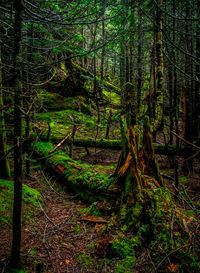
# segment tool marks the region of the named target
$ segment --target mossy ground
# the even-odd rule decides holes
[[[42,92],[40,100],[41,105],[43,105],[40,112],[35,114],[36,122],[36,128],[44,130],[43,135],[47,135],[48,127],[48,122],[51,128],[52,138],[56,137],[61,138],[71,132],[74,121],[81,129],[76,132],[76,136],[79,137],[86,136],[90,137],[94,137],[96,133],[95,132],[97,129],[97,117],[95,111],[96,107],[92,101],[93,100],[86,100],[83,96],[69,97],[64,97],[56,93]],[[101,121],[98,127],[99,133],[99,137],[105,137],[106,131],[108,114],[109,108],[103,107],[101,113]],[[119,118],[116,110],[113,110],[112,122],[113,126]],[[115,127],[112,127],[111,135],[119,135],[119,128]],[[112,92],[110,93],[106,93],[117,101],[119,101],[119,96]]]
[[[6,224],[7,225],[11,228],[12,220],[12,213],[13,201],[14,193],[13,195],[14,182],[12,181],[0,179],[0,229],[4,228]],[[23,222],[26,221],[30,220],[34,213],[34,211],[33,207],[37,207],[39,206],[38,202],[42,203],[43,205],[43,200],[41,194],[35,189],[31,188],[24,184],[22,189],[23,191],[22,199],[23,201],[23,208],[24,213]]]

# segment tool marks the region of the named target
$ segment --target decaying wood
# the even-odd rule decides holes
[[[119,185],[122,189],[122,202],[128,203],[133,201],[138,191],[142,193],[143,189],[159,187],[164,185],[162,177],[160,174],[158,165],[155,156],[154,147],[152,139],[152,136],[148,119],[146,118],[144,122],[143,139],[143,146],[140,150],[140,139],[139,135],[136,131],[130,124],[128,128],[125,119],[122,117],[122,121],[123,149],[122,155],[119,159],[119,162],[115,173],[117,176],[117,180],[116,185]]]

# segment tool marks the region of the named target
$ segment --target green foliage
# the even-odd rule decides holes
[[[95,128],[96,126],[95,122],[92,120],[88,120],[85,124],[85,126],[91,128]]]
[[[34,249],[30,249],[29,253],[32,255],[35,255],[37,251]]]
[[[121,101],[120,96],[114,92],[109,91],[105,90],[102,91],[102,92],[105,97],[112,105],[119,106]]]
[[[121,261],[117,263],[116,268],[116,273],[129,273],[133,272],[133,269],[136,261],[136,257],[134,256],[128,256],[122,260]]]

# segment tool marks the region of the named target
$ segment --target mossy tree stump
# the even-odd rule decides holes
[[[127,124],[123,116],[121,122],[122,135],[123,143],[123,147],[122,151],[115,174],[117,178],[116,185],[120,187],[122,192],[121,197],[121,208],[123,208],[123,214],[128,215],[130,214],[130,209],[134,207],[139,202],[142,206],[146,206],[149,198],[147,198],[148,192],[153,192],[153,190],[157,189],[164,186],[163,180],[160,174],[158,164],[156,160],[154,150],[151,131],[148,118],[145,118],[144,122],[143,137],[143,143],[142,148],[139,149],[140,145],[140,136],[136,126],[134,128],[131,126],[127,127]],[[149,205],[154,207],[154,204]],[[153,204],[154,202],[153,198],[152,200]],[[126,218],[126,220],[130,220]]]

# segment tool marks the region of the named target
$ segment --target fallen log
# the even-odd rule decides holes
[[[95,148],[117,150],[121,150],[122,148],[122,144],[121,140],[109,139],[102,139],[86,138],[77,138],[75,139],[74,140],[74,146],[88,148]],[[196,150],[183,145],[177,148],[176,145],[169,145],[155,143],[153,144],[156,155],[157,154],[164,155],[171,155],[186,156],[190,156],[194,154]],[[58,136],[52,135],[50,140],[54,143],[58,143],[60,142],[60,138]],[[196,157],[200,158],[200,156],[199,152],[196,156]],[[45,141],[45,137],[42,136],[41,139]],[[142,149],[142,146],[140,146],[140,149]],[[69,142],[65,142],[68,143],[69,145]]]
[[[74,192],[79,194],[81,198],[87,201],[93,202],[97,200],[106,200],[112,203],[118,197],[119,193],[119,188],[114,185],[114,178],[103,174],[96,173],[95,171],[91,170],[90,166],[87,167],[82,165],[78,162],[72,159],[64,153],[57,150],[55,153],[49,154],[49,153],[53,148],[53,144],[48,142],[37,142],[34,153],[38,160],[40,160],[46,167],[50,172],[59,175],[62,183],[66,186],[74,191]]]
[[[122,144],[121,140],[114,140],[102,139],[98,139],[94,140],[93,138],[78,138],[74,140],[74,146],[83,147],[87,148],[94,147],[104,149],[121,150],[122,148]],[[155,143],[153,144],[156,155],[157,154],[166,155],[178,155],[180,156],[189,155],[193,153],[192,149],[182,145],[178,148],[174,145],[167,145]],[[143,146],[140,146],[140,150],[142,147]]]

